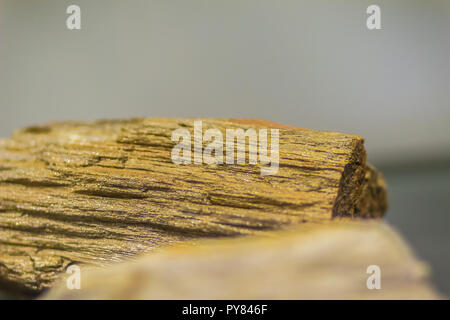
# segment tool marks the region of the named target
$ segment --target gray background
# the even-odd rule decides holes
[[[450,48],[450,0],[357,1],[353,0],[196,0],[124,1],[110,0],[82,1],[42,0],[38,1],[0,0],[0,137],[7,137],[16,129],[27,125],[55,120],[87,120],[141,116],[154,117],[243,117],[260,118],[297,126],[359,134],[365,138],[370,161],[383,170],[389,183],[390,207],[387,220],[401,231],[421,258],[431,263],[435,284],[443,292],[450,295]],[[69,4],[80,5],[82,12],[82,31],[70,31],[65,28],[66,9]],[[382,30],[370,31],[365,27],[366,9],[371,4],[379,4],[382,10]]]

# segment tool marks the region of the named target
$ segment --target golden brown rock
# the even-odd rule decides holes
[[[0,279],[19,289],[36,292],[51,285],[69,263],[76,262],[102,266],[165,246],[200,238],[261,234],[299,224],[323,221],[342,216],[380,217],[386,209],[385,185],[379,173],[366,166],[363,138],[353,135],[295,128],[256,120],[203,119],[203,129],[216,128],[224,132],[226,128],[280,128],[279,169],[275,175],[267,176],[261,175],[259,165],[175,165],[171,159],[171,151],[176,142],[171,141],[171,133],[178,128],[185,128],[192,131],[193,119],[132,119],[88,123],[66,122],[32,127],[16,132],[11,139],[0,140]]]

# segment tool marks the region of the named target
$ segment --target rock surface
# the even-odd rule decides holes
[[[183,128],[192,132],[194,119],[131,119],[88,123],[80,122],[64,122],[26,128],[15,133],[11,139],[0,140],[0,282],[26,293],[35,293],[49,287],[71,262],[103,266],[149,252],[160,247],[205,238],[263,234],[301,224],[316,223],[340,217],[382,217],[386,208],[386,192],[383,179],[379,173],[366,165],[363,138],[353,135],[296,128],[258,120],[232,119],[203,119],[203,129],[216,128],[223,132],[229,128],[279,128],[279,171],[274,175],[260,175],[260,165],[205,165],[177,165],[171,161],[171,150],[178,143],[171,140],[172,131]]]
[[[81,268],[81,290],[68,290],[65,282],[45,294],[43,299],[435,299],[440,297],[429,284],[427,266],[416,259],[402,239],[389,227],[378,222],[340,220],[319,224],[309,223],[290,231],[274,232],[271,237],[251,237],[228,240],[214,240],[194,246],[167,249],[139,258],[136,262],[121,263],[105,270],[92,270]],[[368,278],[374,276],[374,270],[366,268],[375,265],[379,268],[380,289],[371,289],[367,287]],[[373,288],[376,279],[370,278],[368,287]]]

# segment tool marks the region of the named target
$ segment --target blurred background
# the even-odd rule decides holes
[[[301,127],[358,134],[365,137],[369,160],[385,174],[388,183],[390,204],[386,220],[399,230],[422,259],[430,264],[435,285],[440,292],[450,297],[450,1],[446,0],[277,0],[126,0],[39,0],[0,0],[0,137],[8,137],[15,130],[24,126],[56,120],[92,120],[101,118],[156,117],[237,117],[258,118]],[[382,30],[368,30],[366,9],[371,3],[381,6]],[[81,30],[68,30],[66,8],[73,3],[81,7]]]

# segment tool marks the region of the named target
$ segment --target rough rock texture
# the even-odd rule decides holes
[[[81,265],[81,290],[68,290],[65,282],[43,295],[43,299],[434,299],[439,297],[429,284],[427,267],[416,259],[399,236],[386,225],[369,221],[352,222],[344,220],[339,221],[306,224],[287,232],[275,232],[272,237],[225,240],[216,240],[194,247],[173,248],[145,256],[134,262],[126,262],[104,270],[89,270]],[[373,264],[380,268],[380,289],[368,289],[367,280],[374,275],[372,270],[367,268]],[[375,280],[371,278],[368,283],[374,285]]]
[[[280,160],[278,173],[271,176],[261,176],[259,165],[177,165],[171,161],[171,149],[178,143],[171,140],[172,131],[178,128],[192,129],[194,119],[132,119],[86,123],[66,122],[26,128],[15,133],[12,138],[0,141],[0,282],[26,292],[38,292],[50,286],[67,265],[74,262],[103,266],[147,252],[159,247],[202,238],[261,234],[295,225],[328,220],[334,217],[381,217],[386,209],[386,194],[383,180],[379,173],[366,166],[363,140],[360,136],[295,128],[256,120],[203,119],[203,129],[216,128],[225,133],[225,128],[280,128]]]

